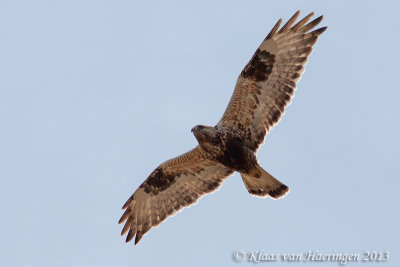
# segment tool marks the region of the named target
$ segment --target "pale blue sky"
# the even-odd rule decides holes
[[[394,1],[169,1],[2,1],[0,5],[0,178],[0,266],[207,266],[245,266],[251,263],[235,263],[232,259],[233,251],[262,249],[270,253],[303,253],[313,249],[323,252],[360,253],[367,251],[390,251],[389,262],[381,266],[399,266],[399,135],[400,96],[398,4]],[[157,165],[194,147],[197,142],[189,130],[196,124],[214,125],[223,113],[238,75],[259,44],[280,17],[286,20],[298,9],[305,15],[312,11],[326,16],[321,25],[329,27],[317,43],[293,101],[279,125],[273,129],[259,153],[259,160],[266,170],[291,187],[290,195],[278,201],[255,198],[248,194],[238,174],[230,177],[216,193],[206,196],[196,205],[178,214],[144,236],[139,246],[125,243],[120,234],[122,226],[117,224],[123,203]],[[337,263],[325,263],[321,266],[337,266]]]

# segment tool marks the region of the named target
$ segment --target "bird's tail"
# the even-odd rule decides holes
[[[255,168],[248,173],[240,173],[244,183],[249,193],[256,196],[264,198],[268,196],[275,199],[278,199],[285,196],[289,191],[289,187],[279,181],[272,176],[259,165],[258,164]]]

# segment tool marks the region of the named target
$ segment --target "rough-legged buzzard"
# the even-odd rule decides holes
[[[118,223],[126,222],[121,234],[128,233],[126,240],[128,243],[136,234],[135,245],[139,242],[143,235],[179,210],[196,202],[202,195],[212,192],[220,186],[224,179],[236,171],[240,173],[244,183],[249,193],[261,197],[269,196],[275,199],[285,196],[289,191],[288,187],[273,177],[259,165],[256,155],[257,150],[264,140],[266,134],[280,119],[286,107],[293,97],[297,82],[304,71],[305,66],[319,35],[325,31],[326,27],[313,30],[322,20],[322,15],[309,23],[312,13],[293,25],[300,14],[299,10],[280,30],[281,18],[263,41],[239,76],[232,96],[224,114],[218,124],[214,127],[199,125],[191,129],[199,144],[189,152],[163,163],[157,167],[128,200],[123,206],[125,212]]]

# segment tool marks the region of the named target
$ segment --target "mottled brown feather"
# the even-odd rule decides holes
[[[317,40],[319,35],[323,33],[327,28],[325,27],[309,32],[322,21],[322,16],[308,23],[313,13],[308,15],[292,27],[299,15],[299,10],[292,17],[278,32],[281,20],[279,21],[258,48],[252,58],[242,71],[237,81],[233,94],[223,116],[217,125],[237,133],[241,136],[247,146],[256,151],[263,142],[267,133],[273,126],[277,124],[294,95],[296,84],[301,77],[313,46]]]
[[[147,233],[151,228],[157,226],[171,215],[185,207],[192,205],[203,195],[211,192],[217,189],[225,178],[232,174],[233,170],[207,158],[205,151],[198,146],[187,153],[165,162],[156,168],[128,200],[124,205],[125,212],[119,221],[120,224],[125,222],[121,235],[128,233],[126,238],[126,242],[131,241],[135,236],[135,245],[139,242],[143,235]]]

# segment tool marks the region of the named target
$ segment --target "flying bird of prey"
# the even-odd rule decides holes
[[[294,25],[299,15],[299,11],[279,30],[282,20],[279,20],[261,44],[249,62],[240,73],[231,99],[222,117],[215,127],[199,125],[194,127],[192,131],[199,144],[191,150],[158,166],[139,187],[123,206],[124,213],[118,223],[126,222],[120,235],[128,234],[125,242],[131,241],[135,235],[135,245],[139,242],[144,234],[184,207],[194,204],[201,196],[217,189],[225,179],[236,171],[239,172],[249,193],[261,197],[281,198],[289,192],[289,188],[272,176],[258,164],[256,155],[258,148],[264,141],[265,136],[275,124],[277,124],[294,94],[296,83],[300,78],[308,59],[319,36],[325,31],[326,27],[313,30],[322,20],[321,16],[310,22],[313,12]]]

